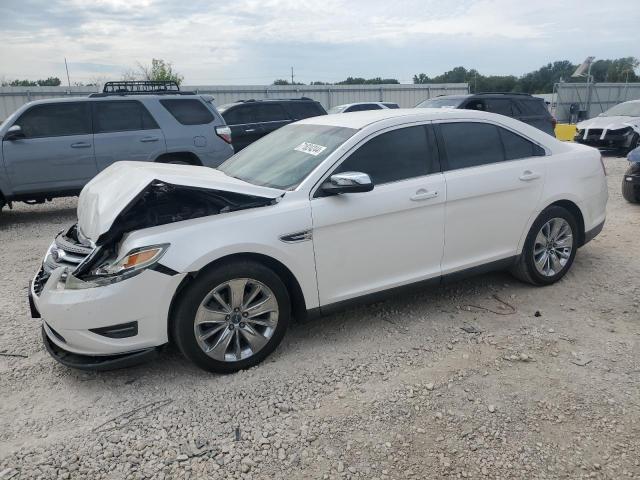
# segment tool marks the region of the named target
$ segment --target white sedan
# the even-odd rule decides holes
[[[59,361],[72,367],[104,369],[135,363],[152,356],[160,346],[173,341],[187,358],[209,371],[230,372],[256,365],[277,347],[293,317],[322,314],[410,286],[433,285],[468,274],[507,268],[518,278],[535,285],[549,285],[561,279],[570,268],[577,251],[603,229],[607,199],[606,175],[599,151],[582,145],[563,143],[537,129],[507,117],[479,111],[431,109],[397,109],[315,117],[281,128],[230,158],[217,171],[205,167],[123,162],[108,167],[85,187],[79,198],[78,223],[56,238],[30,288],[32,313],[43,318],[43,338],[48,351]]]

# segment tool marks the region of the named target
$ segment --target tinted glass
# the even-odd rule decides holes
[[[250,106],[240,105],[242,106],[233,107],[223,112],[222,115],[228,125],[238,125],[252,123],[256,121],[253,114],[253,110]]]
[[[213,115],[201,101],[194,99],[166,99],[159,101],[174,117],[178,122],[184,125],[198,125],[211,123],[214,119]]]
[[[470,122],[462,122],[458,123],[443,123],[439,125],[445,147],[450,170],[478,166],[503,161],[504,155],[501,140],[496,126],[490,124]]]
[[[392,109],[398,109],[399,107],[399,105],[395,103],[383,103],[387,108]]]
[[[274,121],[289,120],[290,118],[282,106],[276,103],[261,103],[253,106],[256,122],[267,122]]]
[[[140,102],[134,101],[104,101],[104,102],[94,102],[95,114],[95,132],[99,133],[142,130],[159,128],[154,120],[146,109]]]
[[[533,156],[544,156],[545,154],[544,150],[539,146],[515,133],[505,129],[498,127],[499,132],[504,146],[506,160],[511,160],[530,157]]]
[[[61,103],[41,105],[34,106],[21,115],[14,125],[20,125],[26,138],[30,138],[64,136],[88,134],[92,132],[89,102],[67,103]]]
[[[416,126],[391,131],[377,136],[360,147],[337,168],[334,173],[351,171],[367,173],[376,185],[426,175],[432,172],[426,128],[422,126]]]
[[[228,175],[253,184],[282,189],[293,189],[315,168],[329,155],[358,130],[348,128],[322,125],[304,125],[294,124],[278,129],[240,151],[217,168]]]
[[[485,99],[486,110],[493,113],[500,114],[508,116],[512,116],[511,101],[508,99]]]
[[[291,102],[287,104],[289,109],[293,115],[295,119],[302,119],[307,118],[324,114],[324,112],[319,105],[314,102]]]
[[[524,115],[549,115],[546,105],[542,99],[519,99],[517,102],[521,110]]]

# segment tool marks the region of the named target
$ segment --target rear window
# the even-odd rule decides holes
[[[400,106],[396,103],[383,103],[383,105],[390,109],[398,109],[399,107]]]
[[[359,104],[353,105],[347,108],[346,112],[350,112],[365,111],[373,110],[382,109],[378,104],[368,103],[366,104]]]
[[[549,115],[546,105],[542,99],[518,99],[517,104],[523,115],[542,115],[546,116]]]
[[[287,105],[293,116],[297,120],[322,115],[325,113],[321,107],[317,103],[313,102],[292,102],[287,104]]]
[[[124,131],[133,131],[159,128],[155,121],[143,105],[137,101],[104,101],[100,102],[95,102],[95,133],[119,132]]]
[[[490,112],[507,116],[512,116],[513,114],[511,105],[511,101],[508,99],[490,98],[485,99],[486,110]]]
[[[276,103],[259,103],[252,106],[256,120],[256,122],[268,122],[275,121],[290,120],[290,117],[281,105]]]
[[[435,98],[426,100],[416,105],[416,108],[458,108],[465,99],[465,97],[455,97],[439,98]]]
[[[233,107],[223,110],[221,113],[227,125],[238,125],[247,124],[255,122],[252,107],[244,105],[239,106]]]
[[[199,125],[211,123],[214,119],[213,115],[201,101],[194,99],[165,99],[159,101],[171,114],[178,122],[184,125]]]

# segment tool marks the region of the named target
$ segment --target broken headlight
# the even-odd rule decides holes
[[[153,266],[162,258],[170,244],[161,244],[152,246],[137,248],[130,251],[125,255],[121,257],[114,256],[99,263],[79,278],[69,274],[66,279],[66,288],[74,289],[87,288],[109,285],[132,277]]]

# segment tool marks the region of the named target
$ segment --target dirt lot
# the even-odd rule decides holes
[[[216,376],[198,370],[170,349],[152,364],[109,373],[82,373],[57,365],[42,348],[39,321],[29,319],[26,287],[53,235],[74,221],[75,199],[60,200],[43,206],[20,205],[0,215],[0,292],[0,478],[126,478],[385,479],[408,478],[640,478],[640,207],[625,203],[620,194],[621,175],[627,164],[622,159],[608,158],[610,200],[605,231],[579,252],[572,270],[557,286],[533,289],[502,273],[481,276],[451,286],[352,310],[311,323],[292,327],[280,349],[262,366],[230,376]]]

